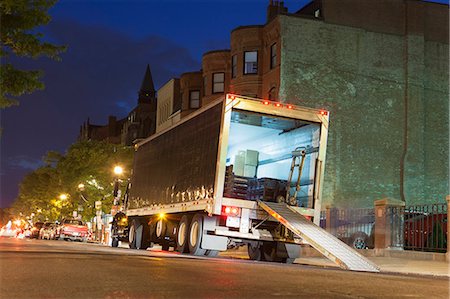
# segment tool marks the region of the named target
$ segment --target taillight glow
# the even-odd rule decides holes
[[[273,104],[277,107],[282,107],[282,104],[277,102],[278,103]]]
[[[264,105],[269,105],[270,103],[270,102],[266,100],[264,101],[263,102]]]
[[[322,110],[321,109],[320,114],[325,116],[328,115],[328,111]]]
[[[223,214],[227,216],[239,216],[240,214],[240,208],[236,207],[223,206]]]
[[[294,106],[290,105],[285,106],[289,109],[293,109],[293,107]]]

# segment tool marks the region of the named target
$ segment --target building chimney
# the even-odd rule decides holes
[[[287,6],[286,8],[284,5],[284,1],[274,0],[270,0],[267,9],[267,18],[266,22],[268,23],[276,17],[277,15],[282,14],[287,14],[288,12]]]

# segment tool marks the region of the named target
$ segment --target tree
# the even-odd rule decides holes
[[[133,154],[133,148],[96,141],[81,141],[72,145],[64,156],[54,152],[49,152],[43,159],[46,165],[28,174],[21,183],[18,197],[14,203],[13,208],[15,214],[30,215],[34,212],[36,219],[43,220],[47,219],[54,221],[71,215],[73,210],[77,210],[80,204],[83,208],[82,215],[86,221],[95,215],[95,201],[103,199],[104,212],[110,211],[113,200],[112,196],[114,179],[113,166],[120,163],[126,170],[131,171]],[[68,194],[67,199],[58,198],[61,193]],[[82,183],[84,187],[82,191],[77,187]]]
[[[1,13],[0,22],[1,37],[0,40],[1,44],[0,55],[1,60],[0,77],[0,109],[19,104],[16,97],[44,88],[44,84],[40,80],[43,71],[35,70],[20,70],[13,66],[11,60],[12,56],[37,58],[41,56],[46,56],[56,60],[60,59],[58,55],[67,49],[63,46],[57,46],[42,40],[44,34],[37,32],[36,28],[49,23],[51,19],[47,11],[56,3],[56,0],[0,0],[0,9]]]

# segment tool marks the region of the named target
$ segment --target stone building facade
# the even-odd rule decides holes
[[[181,118],[227,92],[316,108],[330,110],[330,125],[323,201],[343,207],[371,207],[374,200],[387,197],[404,200],[409,204],[442,202],[449,191],[449,143],[448,6],[417,0],[390,0],[383,1],[361,0],[316,0],[294,13],[289,13],[281,1],[270,1],[267,12],[267,23],[263,25],[241,26],[231,32],[230,50],[213,51],[203,54],[202,71],[184,74],[180,80]],[[200,96],[199,104],[192,106],[190,100],[192,90]]]
[[[449,51],[448,6],[419,0],[315,0],[295,13],[289,13],[283,2],[271,0],[267,10],[267,22],[262,25],[240,26],[231,32],[230,49],[211,51],[203,54],[201,70],[182,74],[179,79],[172,80],[158,91],[165,95],[169,104],[156,106],[156,99],[151,92],[148,109],[151,125],[144,125],[145,121],[140,117],[137,127],[146,129],[132,131],[129,118],[118,121],[111,117],[108,125],[100,127],[84,124],[81,135],[93,138],[104,136],[117,142],[116,134],[121,134],[122,143],[128,144],[133,138],[125,139],[123,133],[138,132],[136,136],[149,136],[158,125],[158,130],[166,128],[227,92],[314,108],[330,110],[330,124],[324,187],[324,202],[343,207],[372,207],[374,200],[386,197],[403,200],[410,204],[442,202],[449,191]],[[158,120],[156,114],[165,116]],[[144,88],[153,88],[153,83]]]

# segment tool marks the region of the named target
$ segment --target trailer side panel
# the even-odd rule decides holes
[[[134,165],[130,195],[129,208],[133,209],[146,207],[152,205],[180,203],[199,200],[209,198],[213,198],[219,137],[222,114],[222,102],[179,125],[139,146],[135,154]]]

